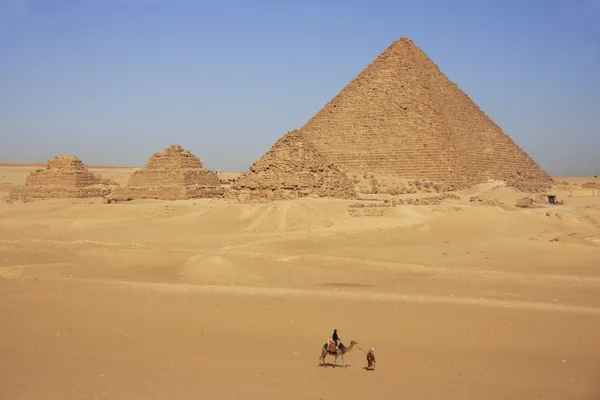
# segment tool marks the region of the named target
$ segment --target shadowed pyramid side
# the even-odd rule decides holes
[[[356,195],[352,182],[332,164],[327,162],[316,150],[298,131],[294,130],[279,139],[263,157],[253,164],[249,172],[242,174],[232,185],[232,196],[242,200],[267,200],[290,199],[298,197],[325,197],[352,198]]]

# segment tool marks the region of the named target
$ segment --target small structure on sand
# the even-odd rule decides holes
[[[12,190],[8,196],[6,201],[26,201],[62,198],[80,198],[103,197],[109,194],[118,187],[117,183],[90,173],[81,160],[74,156],[58,156],[48,161],[45,168],[37,170],[29,175],[26,179],[25,185]]]
[[[152,155],[144,168],[133,173],[127,186],[115,191],[108,197],[108,201],[124,201],[140,199],[181,200],[197,198],[223,197],[224,189],[220,187],[220,180],[216,173],[205,168],[199,158],[179,145],[172,145],[163,151]]]

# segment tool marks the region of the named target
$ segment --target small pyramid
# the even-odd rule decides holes
[[[205,168],[198,157],[186,150],[181,145],[172,145],[163,151],[152,155],[144,168],[133,173],[126,187],[112,193],[109,199],[117,201],[122,200],[147,199],[179,200],[208,197],[221,197],[223,191],[220,187],[220,180],[216,173]]]
[[[327,162],[298,131],[292,131],[277,141],[268,153],[251,167],[251,172],[241,175],[233,184],[232,189],[249,189],[248,198],[252,198],[254,194],[265,195],[270,199],[288,199],[300,196],[308,196],[348,198],[354,197],[355,193],[353,185],[347,177],[332,164]]]
[[[551,178],[488,117],[478,107],[473,101],[442,73],[436,64],[407,37],[393,43],[300,129],[287,134],[300,139],[325,163],[348,177],[368,176],[402,180],[426,180],[451,190],[464,188],[491,180],[502,180],[515,187],[525,190],[543,190],[551,185]],[[282,146],[274,146],[247,173],[241,176],[234,186],[238,191],[247,192],[254,190],[247,182],[288,182],[286,177],[267,177],[267,171],[273,171],[274,165],[267,170],[259,166],[276,160],[295,159],[295,155]],[[297,174],[301,171],[279,168],[282,174]],[[291,191],[286,186],[278,186],[274,191]],[[312,192],[305,190],[293,192],[290,196]],[[273,152],[289,152],[285,155],[274,155]],[[349,194],[347,189],[335,193]],[[303,165],[292,160],[291,165]]]
[[[14,189],[8,196],[9,201],[17,200],[28,201],[41,199],[60,198],[75,198],[102,197],[108,194],[118,185],[114,182],[104,179],[89,172],[81,160],[74,156],[56,156],[55,158],[48,161],[44,169],[39,169],[29,175],[26,179],[25,185]]]

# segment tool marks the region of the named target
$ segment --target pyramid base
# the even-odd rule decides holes
[[[301,189],[295,190],[276,188],[278,189],[258,189],[238,188],[227,191],[226,198],[228,199],[241,202],[265,202],[283,200],[291,200],[301,198],[323,198],[327,197],[345,199],[353,199],[357,197],[353,194],[341,193],[337,196],[329,194],[319,194],[318,192],[308,189]]]
[[[106,198],[112,202],[122,202],[126,201],[147,199],[156,200],[185,200],[203,198],[223,198],[226,191],[220,187],[210,187],[194,185],[195,186],[183,186],[139,187],[128,187],[116,190]]]
[[[5,199],[8,203],[16,201],[28,202],[38,200],[69,198],[100,198],[108,196],[115,190],[116,186],[96,185],[89,185],[91,186],[77,187],[51,186],[25,186],[13,189]]]
[[[512,187],[522,192],[531,193],[537,193],[535,194],[543,193],[551,189],[554,183],[551,179],[545,180],[531,179],[533,180],[521,179],[509,179],[506,181],[507,187]]]
[[[518,177],[513,177],[507,180],[499,179],[493,175],[480,177],[476,179],[448,180],[440,179],[420,178],[414,177],[410,178],[393,176],[388,174],[378,174],[359,172],[361,173],[347,173],[355,188],[356,192],[362,195],[371,194],[400,195],[422,193],[449,193],[462,190],[466,190],[480,184],[484,184],[493,181],[500,181],[505,182],[507,187],[512,187],[522,192],[529,193],[541,193],[550,189],[553,183],[551,179],[542,179]]]

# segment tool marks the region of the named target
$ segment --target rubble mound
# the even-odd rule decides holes
[[[322,165],[326,165],[339,182],[354,178],[353,186],[360,176],[369,176],[374,180],[389,179],[426,181],[448,190],[461,190],[492,179],[500,180],[517,189],[530,192],[548,190],[553,180],[455,84],[448,79],[428,56],[407,37],[393,43],[302,127],[289,133],[281,139],[234,185],[234,189],[244,191],[261,186],[261,191],[271,190],[271,198],[293,197],[302,193],[320,193],[333,197],[350,195],[353,191],[345,187],[337,190],[319,190],[316,179],[311,181],[308,175],[304,175],[308,153]],[[273,165],[274,160],[290,160],[288,168]],[[301,176],[307,177],[301,188],[293,183]],[[292,146],[288,143],[301,143],[301,146]],[[311,149],[302,153],[299,149]]]
[[[133,173],[127,185],[115,191],[107,198],[110,202],[126,201],[140,199],[180,200],[198,198],[223,197],[224,191],[220,186],[220,180],[216,173],[205,168],[199,158],[179,145],[172,145],[163,152],[159,152],[152,155],[144,168]]]
[[[298,131],[294,130],[278,140],[266,155],[259,160],[251,167],[250,171],[241,175],[232,184],[232,195],[241,200],[272,200],[291,199],[299,197],[323,197],[352,198],[356,196],[353,184],[335,165],[327,161]]]
[[[118,184],[89,172],[81,160],[74,156],[58,156],[48,161],[45,168],[36,170],[27,177],[24,186],[13,189],[7,197],[7,201],[27,201],[61,198],[80,198],[103,197],[109,194],[118,187]]]

